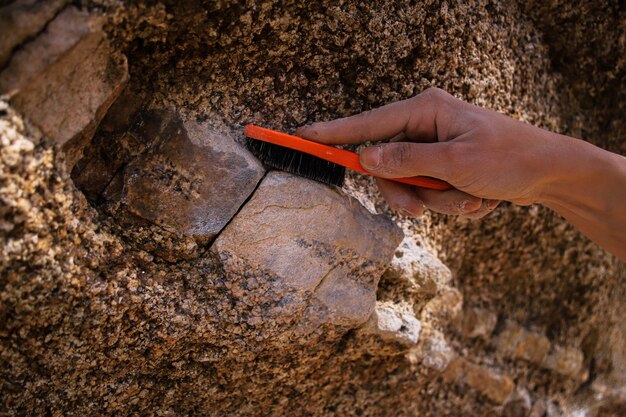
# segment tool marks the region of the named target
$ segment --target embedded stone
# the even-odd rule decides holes
[[[43,34],[43,40],[35,39],[33,45],[25,46],[23,57],[17,56],[15,66],[20,67],[25,64],[20,64],[23,58],[45,48],[45,45],[56,45],[50,49],[54,51],[47,59],[54,61],[47,65],[33,57],[37,64],[32,67],[39,69],[38,75],[24,83],[17,83],[21,87],[11,98],[10,103],[50,139],[61,146],[66,153],[67,165],[71,169],[80,156],[82,148],[92,137],[100,121],[112,103],[122,90],[128,79],[128,71],[126,58],[112,49],[104,33],[95,22],[87,21],[82,16],[73,30],[61,31],[62,24],[51,24],[50,31]],[[63,13],[57,19],[64,20],[68,15]],[[64,53],[60,53],[64,46],[70,48]],[[26,71],[25,77],[33,76],[30,71]],[[77,13],[69,11],[69,15]]]
[[[173,112],[153,111],[145,115],[140,134],[152,143],[149,149],[129,163],[111,182],[104,194],[112,211],[123,221],[123,217],[139,218],[174,232],[193,237],[198,244],[206,244],[219,233],[253,191],[265,172],[262,165],[245,149],[226,133],[217,131],[205,124],[189,120],[184,121]]]
[[[0,66],[4,65],[10,57],[14,49],[31,37],[39,32],[55,15],[60,10],[69,2],[66,0],[50,0],[46,1],[32,0],[16,0],[6,6],[0,8],[0,26],[2,29],[2,35],[0,38]]]
[[[407,346],[415,345],[418,341],[421,329],[421,323],[414,315],[411,310],[411,306],[404,304],[397,304],[389,302],[377,302],[373,313],[363,327],[363,332],[379,336],[384,340],[400,343]]]
[[[459,316],[456,322],[457,328],[462,335],[469,338],[481,338],[487,340],[494,330],[497,323],[497,318],[496,314],[489,310],[475,307],[466,309]]]
[[[463,358],[456,358],[449,364],[444,373],[444,377],[447,381],[456,383],[462,385],[466,385],[474,389],[492,401],[497,404],[504,404],[514,391],[515,385],[512,379],[508,376],[480,366],[470,362]]]
[[[523,359],[535,364],[541,364],[548,353],[550,349],[551,344],[548,338],[541,334],[528,331],[518,324],[509,320],[505,323],[505,327],[499,335],[496,341],[496,346],[499,353],[505,356],[517,359]]]
[[[407,289],[419,299],[428,299],[434,297],[440,289],[450,283],[452,276],[451,271],[438,258],[428,251],[421,247],[419,247],[411,237],[406,237],[396,251],[389,269],[385,273],[385,278],[391,281],[400,281],[407,284]]]
[[[563,347],[555,346],[551,352],[547,355],[543,361],[542,366],[563,375],[571,377],[576,377],[580,376],[583,380],[587,378],[584,372],[584,353],[579,349],[571,347]]]
[[[74,6],[65,9],[53,20],[49,23],[44,31],[31,41],[25,44],[13,54],[7,66],[0,74],[0,94],[13,94],[39,77],[45,77],[47,68],[80,42],[89,33],[99,30],[103,20],[84,11],[80,11]]]
[[[244,273],[236,267],[241,261],[247,265],[246,274],[270,276],[276,290],[286,288],[294,294],[293,303],[305,303],[309,312],[303,316],[302,328],[314,328],[325,323],[354,328],[365,323],[374,310],[377,284],[402,238],[402,231],[387,218],[371,214],[353,198],[347,196],[337,189],[306,179],[282,172],[273,171],[268,174],[253,196],[215,241],[213,249],[221,258],[227,273],[238,275]]]

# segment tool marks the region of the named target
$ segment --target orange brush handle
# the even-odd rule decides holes
[[[359,155],[353,152],[314,142],[292,135],[260,127],[252,124],[247,124],[244,130],[244,134],[249,137],[312,155],[325,160],[351,169],[369,175],[376,176],[363,168],[359,160]],[[415,186],[437,190],[447,190],[453,188],[451,185],[444,181],[429,177],[421,176],[401,178],[389,179],[391,180]]]

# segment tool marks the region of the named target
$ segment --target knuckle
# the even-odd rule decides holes
[[[386,163],[385,165],[392,168],[397,167],[402,167],[410,163],[411,157],[411,149],[410,144],[406,143],[398,143],[392,145],[387,153]]]

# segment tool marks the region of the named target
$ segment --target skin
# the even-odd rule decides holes
[[[357,144],[369,141],[390,141],[365,148],[360,155],[361,163],[367,170],[380,177],[376,180],[381,193],[391,208],[412,216],[421,216],[426,209],[441,213],[478,219],[493,211],[502,200],[519,205],[541,204],[559,213],[584,234],[626,262],[626,157],[603,150],[582,140],[554,133],[517,121],[501,114],[466,103],[439,89],[429,89],[416,96],[350,117],[308,125],[298,129],[295,135],[326,144]],[[418,188],[382,179],[417,175],[429,176],[445,180],[454,186],[455,190],[437,191]]]

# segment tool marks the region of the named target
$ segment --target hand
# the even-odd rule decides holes
[[[457,189],[446,191],[438,191],[413,187],[378,178],[377,182],[381,193],[391,207],[408,215],[421,216],[426,208],[440,213],[462,215],[472,218],[479,218],[489,213],[503,200],[523,205],[539,202],[545,185],[553,178],[551,170],[560,143],[551,136],[560,136],[520,122],[495,112],[466,103],[439,89],[431,88],[413,98],[391,104],[353,116],[328,122],[316,123],[299,128],[295,135],[326,144],[353,144],[391,139],[391,143],[380,144],[366,148],[360,155],[361,164],[369,171],[383,178],[406,177],[419,175],[430,176],[447,181]]]

